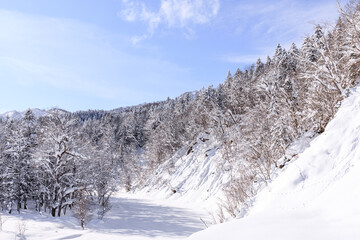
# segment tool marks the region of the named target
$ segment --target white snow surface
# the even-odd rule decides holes
[[[19,215],[15,210],[12,215],[0,212],[2,220],[5,220],[2,232],[0,228],[0,240],[24,239],[29,240],[63,240],[67,239],[86,240],[150,240],[184,239],[193,233],[204,229],[206,227],[200,219],[206,220],[206,213],[202,212],[201,208],[197,208],[193,205],[189,206],[180,202],[171,202],[164,200],[160,201],[124,193],[119,193],[111,199],[112,208],[102,220],[97,219],[96,217],[92,219],[83,231],[81,228],[79,222],[68,210],[67,216],[57,217],[53,217],[46,213],[39,214],[38,212],[24,210]],[[26,230],[23,239],[19,234],[18,225],[25,223]]]
[[[204,208],[210,213],[215,212],[218,208],[218,204],[222,202],[223,196],[222,188],[230,179],[230,171],[231,167],[227,165],[218,149],[218,144],[212,136],[204,133],[199,136],[195,142],[177,152],[174,156],[159,167],[155,175],[148,179],[144,188],[135,191],[135,193],[147,194],[156,198],[163,198],[171,200],[179,200],[184,202],[200,204]]]
[[[235,239],[250,240],[270,239],[285,240],[291,239],[295,240],[314,239],[338,240],[339,239],[356,240],[360,239],[360,147],[359,143],[360,137],[360,85],[352,90],[349,97],[343,101],[341,106],[334,118],[328,125],[324,133],[317,137],[310,143],[310,147],[300,154],[298,158],[290,163],[269,185],[258,194],[247,216],[243,218],[234,220],[224,224],[220,224],[192,235],[189,240]]]

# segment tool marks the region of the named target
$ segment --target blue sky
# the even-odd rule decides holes
[[[233,71],[247,67],[259,57],[263,58],[273,53],[277,43],[287,48],[293,41],[299,45],[306,34],[311,33],[315,23],[333,22],[338,16],[337,5],[335,0],[174,0],[52,0],[0,0],[0,113],[12,110],[22,111],[28,108],[43,108],[59,107],[71,111],[93,109],[109,109],[148,102],[163,100],[169,97],[175,97],[187,91],[200,90],[203,86],[216,85],[224,81],[228,70]]]

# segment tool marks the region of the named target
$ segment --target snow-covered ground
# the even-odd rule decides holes
[[[21,239],[19,235],[19,226],[25,225],[26,229],[24,236],[26,240],[44,240],[87,239],[104,240],[119,239],[134,240],[161,239],[183,239],[195,232],[205,229],[205,226],[201,219],[208,221],[206,212],[204,212],[199,208],[172,201],[173,202],[146,199],[140,196],[137,196],[121,193],[112,198],[112,208],[103,220],[94,219],[87,225],[85,230],[82,230],[77,219],[71,216],[65,216],[60,218],[51,216],[47,214],[39,215],[41,214],[31,211],[23,211],[20,215],[15,213],[10,215],[2,213],[2,220],[4,220],[3,229],[0,233],[0,240],[17,239]]]
[[[269,186],[259,193],[249,213],[246,217],[215,226],[191,236],[190,240],[233,239],[253,240],[262,239],[291,239],[295,240],[314,239],[339,240],[337,239],[356,240],[360,239],[360,143],[360,86],[351,91],[350,98],[345,99],[335,117],[328,125],[324,133],[319,136],[310,143],[310,147],[300,154],[298,159],[290,163]]]
[[[73,216],[54,218],[49,215],[26,211],[19,215],[15,213],[11,215],[2,213],[2,220],[6,219],[0,234],[0,240],[15,239],[21,226],[26,226],[25,236],[27,240],[84,239],[141,239],[183,239],[189,236],[189,240],[234,239],[252,240],[263,239],[291,239],[295,240],[312,239],[337,239],[356,240],[360,239],[360,170],[360,86],[352,90],[350,97],[344,100],[337,114],[327,127],[324,133],[313,140],[305,150],[300,148],[308,144],[296,145],[296,151],[302,153],[285,167],[271,183],[256,196],[247,216],[227,223],[213,226],[206,230],[203,221],[209,225],[211,218],[205,208],[214,207],[221,197],[221,186],[228,181],[228,175],[215,141],[208,135],[203,135],[188,148],[184,149],[158,169],[157,175],[147,181],[145,189],[139,189],[133,194],[120,193],[112,198],[112,209],[103,220],[93,219],[83,231]],[[219,164],[224,167],[218,171]]]

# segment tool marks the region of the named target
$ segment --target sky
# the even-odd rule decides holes
[[[70,111],[97,109],[111,110],[115,108],[174,98],[185,92],[198,90],[211,85],[216,86],[224,81],[228,71],[235,72],[237,68],[243,69],[255,62],[259,57],[263,59],[268,55],[272,56],[278,42],[287,49],[294,41],[299,47],[306,34],[312,34],[315,23],[332,23],[338,18],[337,0],[145,0],[23,0],[0,0],[0,113],[14,110],[23,111],[29,108],[47,109],[57,107]]]

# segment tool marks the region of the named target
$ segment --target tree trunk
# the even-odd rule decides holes
[[[60,202],[58,209],[58,217],[62,216],[61,215],[62,205],[63,199],[61,199]]]
[[[18,213],[20,213],[21,205],[21,201],[19,197],[17,200],[17,209]]]
[[[24,209],[27,209],[27,199],[28,198],[24,197]]]
[[[52,209],[51,213],[54,218],[56,215],[56,210],[57,208],[52,207]]]

